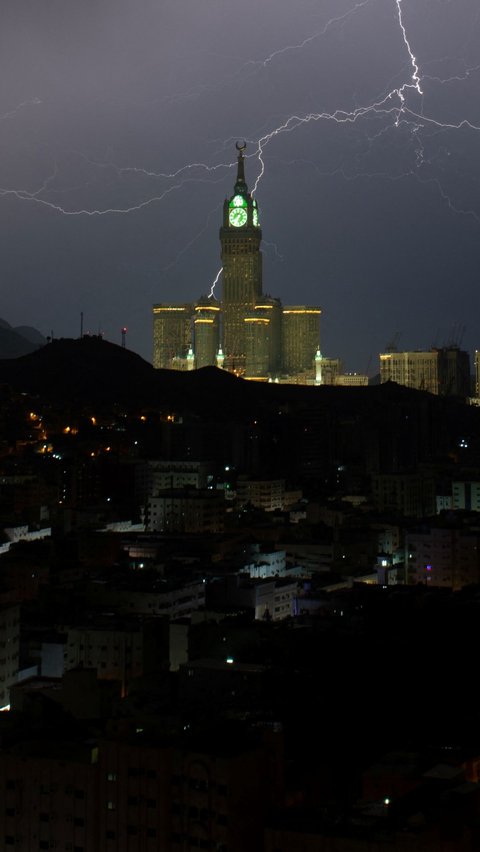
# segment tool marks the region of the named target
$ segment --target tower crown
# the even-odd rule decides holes
[[[236,148],[238,152],[237,163],[237,177],[234,189],[235,194],[247,195],[248,191],[247,185],[245,180],[244,163],[244,151],[246,148],[246,143],[245,141],[241,143],[237,142],[236,144]]]
[[[259,214],[257,202],[250,193],[245,179],[244,152],[246,148],[246,142],[236,142],[236,148],[238,153],[237,162],[237,172],[236,181],[234,185],[234,194],[224,202],[224,208],[223,227],[232,231],[254,229],[261,238],[260,229]]]

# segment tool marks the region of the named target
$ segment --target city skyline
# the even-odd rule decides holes
[[[77,336],[83,311],[85,332],[103,331],[107,339],[121,343],[121,328],[128,326],[127,346],[151,361],[151,304],[191,299],[191,294],[208,293],[219,271],[218,231],[222,199],[230,189],[236,163],[231,153],[233,140],[247,138],[248,174],[262,210],[265,292],[276,293],[284,302],[322,305],[322,353],[342,358],[348,370],[377,373],[378,355],[400,331],[400,349],[425,349],[461,338],[462,349],[478,348],[477,331],[468,319],[480,309],[478,285],[480,210],[477,199],[480,56],[478,45],[479,12],[473,0],[454,3],[398,0],[381,4],[375,0],[288,4],[245,4],[227,9],[212,0],[192,9],[187,3],[145,4],[140,15],[131,0],[113,4],[107,1],[93,11],[68,4],[30,12],[26,24],[21,1],[5,15],[2,73],[8,84],[0,102],[0,197],[4,290],[2,314],[10,323],[35,325],[46,335]]]

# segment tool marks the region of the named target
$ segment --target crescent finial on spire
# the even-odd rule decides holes
[[[243,194],[247,192],[247,186],[245,181],[244,166],[244,152],[247,146],[246,140],[235,142],[238,153],[237,164],[237,178],[235,186],[235,193],[239,194]]]

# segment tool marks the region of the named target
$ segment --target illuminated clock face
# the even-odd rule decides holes
[[[240,227],[244,225],[247,221],[247,210],[243,207],[238,206],[230,208],[229,215],[229,221],[232,226],[236,227]]]

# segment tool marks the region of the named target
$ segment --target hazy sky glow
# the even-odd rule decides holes
[[[193,300],[209,290],[219,268],[221,205],[234,182],[235,139],[247,139],[247,181],[256,188],[264,237],[264,289],[287,303],[312,302],[322,305],[322,349],[325,355],[343,357],[349,370],[376,372],[377,355],[398,330],[402,347],[417,348],[459,340],[468,348],[480,347],[480,158],[480,6],[477,0],[147,0],[44,0],[12,0],[2,12],[0,35],[0,230],[2,289],[0,316],[15,325],[30,324],[57,336],[78,336],[82,310],[85,330],[104,332],[107,339],[121,343],[121,326],[128,326],[127,345],[151,361],[151,306],[154,302]]]

